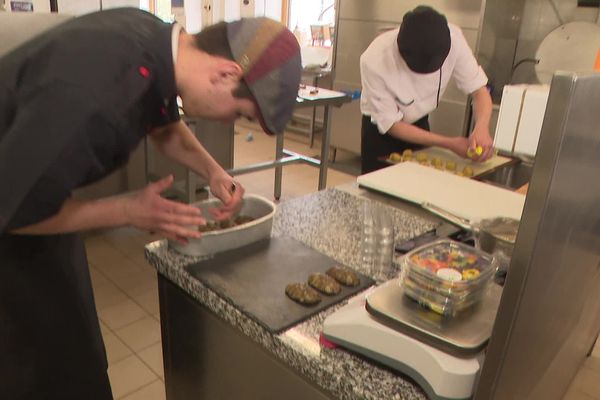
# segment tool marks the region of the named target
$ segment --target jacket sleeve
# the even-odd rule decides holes
[[[452,75],[455,80],[457,86],[464,94],[471,94],[476,90],[486,85],[488,81],[487,77],[481,66],[479,65],[460,28],[456,28],[453,32],[452,39],[452,46],[456,46],[457,58],[455,67]]]

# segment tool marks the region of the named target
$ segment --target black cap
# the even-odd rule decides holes
[[[397,39],[398,48],[401,55],[411,70],[418,73],[431,73],[440,69],[450,50],[451,41],[449,28],[445,16],[428,6],[419,6],[404,15]]]

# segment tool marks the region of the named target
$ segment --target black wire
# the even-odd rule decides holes
[[[509,82],[510,83],[512,83],[514,74],[516,69],[522,64],[528,62],[528,63],[539,64],[540,60],[539,59],[531,58],[525,58],[523,59],[522,59],[514,65],[512,66],[511,71]]]
[[[511,73],[515,73],[513,72],[522,64],[526,62],[535,64],[539,64],[540,60],[541,59],[529,58],[525,58],[523,59],[522,59],[514,65],[513,66],[511,70]]]

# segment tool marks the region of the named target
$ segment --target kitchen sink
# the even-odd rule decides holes
[[[492,184],[513,190],[517,189],[530,181],[533,168],[533,164],[532,162],[516,159],[510,163],[485,173],[477,177],[476,179],[486,183]]]

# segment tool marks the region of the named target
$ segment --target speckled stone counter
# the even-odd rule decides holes
[[[407,378],[342,349],[328,349],[320,346],[319,339],[324,319],[347,302],[340,303],[280,334],[274,336],[186,272],[185,267],[202,259],[181,255],[169,249],[166,240],[152,242],[146,246],[146,256],[151,264],[164,276],[214,313],[242,332],[277,358],[322,389],[340,399],[427,399],[419,387]],[[279,204],[273,223],[272,236],[287,236],[292,237],[348,266],[372,276],[378,283],[397,276],[397,269],[384,274],[374,274],[363,269],[359,261],[359,250],[362,208],[365,201],[370,201],[338,189],[330,189]],[[396,241],[416,236],[433,228],[435,223],[390,206],[384,206],[393,217],[396,229]]]

